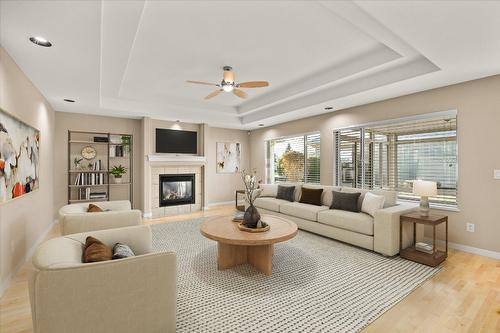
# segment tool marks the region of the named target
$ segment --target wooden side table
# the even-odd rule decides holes
[[[245,206],[243,205],[238,205],[238,194],[245,194],[245,191],[243,190],[236,190],[235,193],[235,208],[239,211],[245,211]]]
[[[433,267],[437,266],[447,258],[448,252],[448,216],[431,214],[427,217],[422,217],[418,211],[409,213],[400,216],[400,256],[403,258],[424,264]],[[433,249],[431,254],[419,251],[415,249],[416,237],[416,224],[431,225],[433,229]],[[403,241],[403,223],[413,223],[413,245],[403,249],[402,241]],[[438,250],[436,246],[436,227],[445,222],[445,251]]]

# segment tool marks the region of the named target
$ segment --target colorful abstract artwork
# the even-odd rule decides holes
[[[240,162],[241,156],[240,143],[234,143],[218,142],[217,145],[217,173],[234,173],[240,171]]]
[[[0,109],[0,203],[2,203],[38,189],[39,185],[39,160],[40,138],[40,131],[15,118],[4,111]]]

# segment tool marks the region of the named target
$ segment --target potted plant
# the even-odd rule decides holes
[[[126,168],[120,164],[121,165],[115,166],[114,165],[110,172],[114,177],[115,184],[116,183],[122,183],[122,175],[126,173],[127,172],[127,168]]]
[[[128,152],[126,153],[130,152],[131,140],[131,136],[121,136],[121,143],[123,147],[124,151]]]

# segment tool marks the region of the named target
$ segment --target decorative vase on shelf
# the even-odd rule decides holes
[[[261,217],[256,207],[252,204],[246,210],[243,219],[244,223],[243,223],[246,227],[251,228],[256,228],[259,221]]]
[[[114,178],[114,182],[117,184],[121,184],[122,183],[122,179],[121,175],[120,177],[115,176]]]

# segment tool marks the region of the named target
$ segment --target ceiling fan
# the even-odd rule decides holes
[[[235,83],[234,78],[234,73],[231,66],[223,66],[223,78],[220,84],[218,84],[200,81],[195,81],[187,80],[188,83],[216,86],[220,88],[209,94],[203,99],[210,99],[218,95],[222,92],[231,92],[235,95],[243,99],[247,98],[247,93],[238,88],[253,88],[266,87],[270,84],[266,81],[252,81],[239,83]]]

